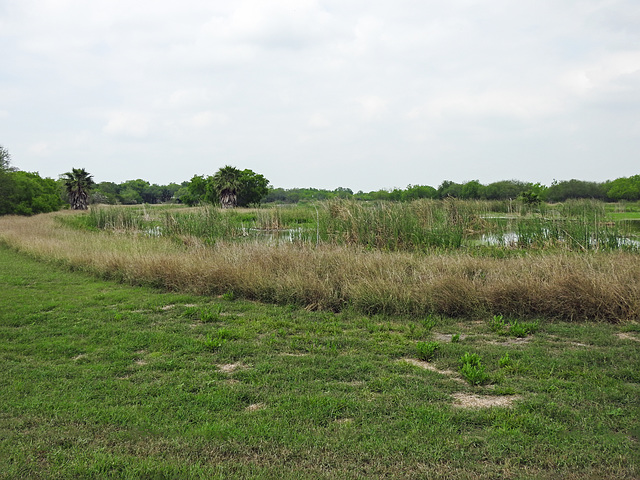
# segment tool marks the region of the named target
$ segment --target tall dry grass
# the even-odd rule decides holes
[[[625,252],[539,253],[501,259],[476,257],[464,252],[443,253],[428,255],[414,253],[370,251],[339,245],[310,246],[290,244],[271,246],[258,243],[218,243],[214,246],[206,246],[197,238],[186,238],[182,245],[163,238],[151,238],[141,235],[89,232],[67,228],[55,220],[57,215],[76,215],[68,212],[41,215],[33,217],[0,217],[0,243],[34,257],[133,284],[147,284],[167,289],[213,295],[232,291],[241,297],[269,302],[294,304],[316,309],[340,310],[348,306],[362,312],[416,315],[435,313],[453,316],[478,317],[495,314],[523,317],[540,317],[573,320],[603,320],[615,322],[640,318],[640,255]]]

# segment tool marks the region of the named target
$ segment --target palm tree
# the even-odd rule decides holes
[[[88,194],[94,183],[91,175],[83,169],[79,169],[73,168],[71,172],[68,172],[62,175],[71,206],[72,210],[86,210],[88,207]]]
[[[241,186],[240,179],[242,172],[235,167],[225,166],[218,170],[213,177],[213,187],[219,198],[222,208],[232,208],[237,206],[237,196]]]

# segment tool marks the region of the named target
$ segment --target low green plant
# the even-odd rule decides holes
[[[204,346],[208,349],[212,351],[216,351],[223,347],[227,341],[227,338],[221,338],[216,335],[207,334],[207,335],[204,341]]]
[[[476,366],[481,364],[481,360],[478,354],[466,352],[460,359],[460,363],[464,365],[464,364],[468,364]]]
[[[233,291],[226,291],[222,296],[223,299],[228,301],[232,301],[235,299],[235,295]]]
[[[226,328],[219,328],[213,335],[209,333],[204,340],[204,344],[206,348],[212,351],[217,351],[223,347],[230,339],[234,338],[233,332]]]
[[[454,343],[459,343],[461,341],[461,337],[460,334],[454,334],[453,336],[452,334],[451,342]]]
[[[490,320],[489,325],[490,330],[496,333],[500,334],[504,331],[505,323],[504,317],[501,315],[494,315],[492,319]]]
[[[222,309],[220,305],[217,305],[211,308],[204,308],[200,310],[199,315],[200,319],[203,323],[207,323],[219,321],[220,319]]]
[[[506,353],[499,359],[498,363],[500,368],[511,366],[512,362],[510,357],[508,353]]]
[[[460,370],[463,376],[470,384],[475,386],[484,384],[488,381],[489,377],[485,372],[485,368],[483,364],[477,365],[464,364]]]
[[[509,336],[523,338],[538,331],[539,324],[537,321],[531,322],[520,322],[517,320],[508,321],[501,315],[494,315],[492,319],[489,322],[489,329],[496,334],[503,336]]]
[[[479,354],[466,352],[460,359],[461,366],[460,371],[463,376],[470,384],[475,386],[484,384],[488,382],[489,378],[488,374],[485,371],[485,367],[481,362]]]
[[[200,312],[200,308],[196,306],[187,306],[184,310],[182,314],[182,316],[189,318],[195,318],[199,316]]]
[[[431,342],[417,342],[416,347],[417,351],[417,355],[419,359],[427,361],[431,360],[435,355],[436,351],[438,350],[440,346],[439,342],[433,341]]]
[[[436,325],[437,323],[435,316],[431,314],[430,314],[422,321],[422,325],[426,332],[430,332]]]
[[[519,322],[515,320],[509,325],[508,335],[523,338],[537,331],[538,327],[538,322]]]

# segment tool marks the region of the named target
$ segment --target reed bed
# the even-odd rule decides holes
[[[303,207],[281,207],[262,209],[223,210],[211,207],[188,209],[161,210],[152,215],[143,207],[117,207],[97,208],[81,218],[86,227],[118,231],[125,230],[172,237],[180,241],[196,238],[210,246],[216,242],[263,239],[275,244],[281,241],[304,244],[356,246],[386,251],[429,252],[473,247],[483,243],[502,248],[537,249],[560,249],[572,251],[601,250],[640,250],[640,241],[631,238],[627,224],[608,222],[603,202],[579,200],[551,207],[544,205],[535,207],[523,205],[517,202],[442,200],[421,200],[405,203],[379,202],[364,202],[337,199]]]
[[[170,238],[127,233],[73,229],[63,225],[59,219],[70,219],[79,214],[64,212],[30,217],[0,217],[0,243],[34,257],[132,284],[147,284],[170,290],[216,295],[232,292],[241,297],[275,303],[300,305],[312,309],[338,310],[352,308],[360,312],[420,316],[432,313],[471,318],[480,318],[499,314],[515,317],[539,317],[572,320],[600,320],[612,322],[640,319],[640,255],[624,251],[566,251],[530,252],[504,258],[480,257],[464,250],[440,251],[430,254],[402,251],[386,251],[351,245],[329,244],[312,245],[286,241],[273,246],[258,241],[248,242],[219,241],[210,246],[196,236],[184,236],[182,243]]]

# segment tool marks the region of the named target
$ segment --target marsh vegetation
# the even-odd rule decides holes
[[[640,311],[640,257],[633,231],[610,219],[603,203],[577,202],[535,211],[507,203],[449,201],[421,201],[404,204],[371,204],[337,201],[305,208],[278,208],[225,211],[211,208],[121,207],[94,208],[88,214],[56,213],[32,218],[2,217],[0,240],[15,249],[34,256],[123,281],[201,294],[223,294],[230,291],[239,297],[320,310],[339,311],[349,307],[368,314],[426,315],[431,313],[469,317],[496,315],[618,322],[638,318]],[[484,245],[476,239],[483,234],[501,235],[516,229],[519,241]]]

